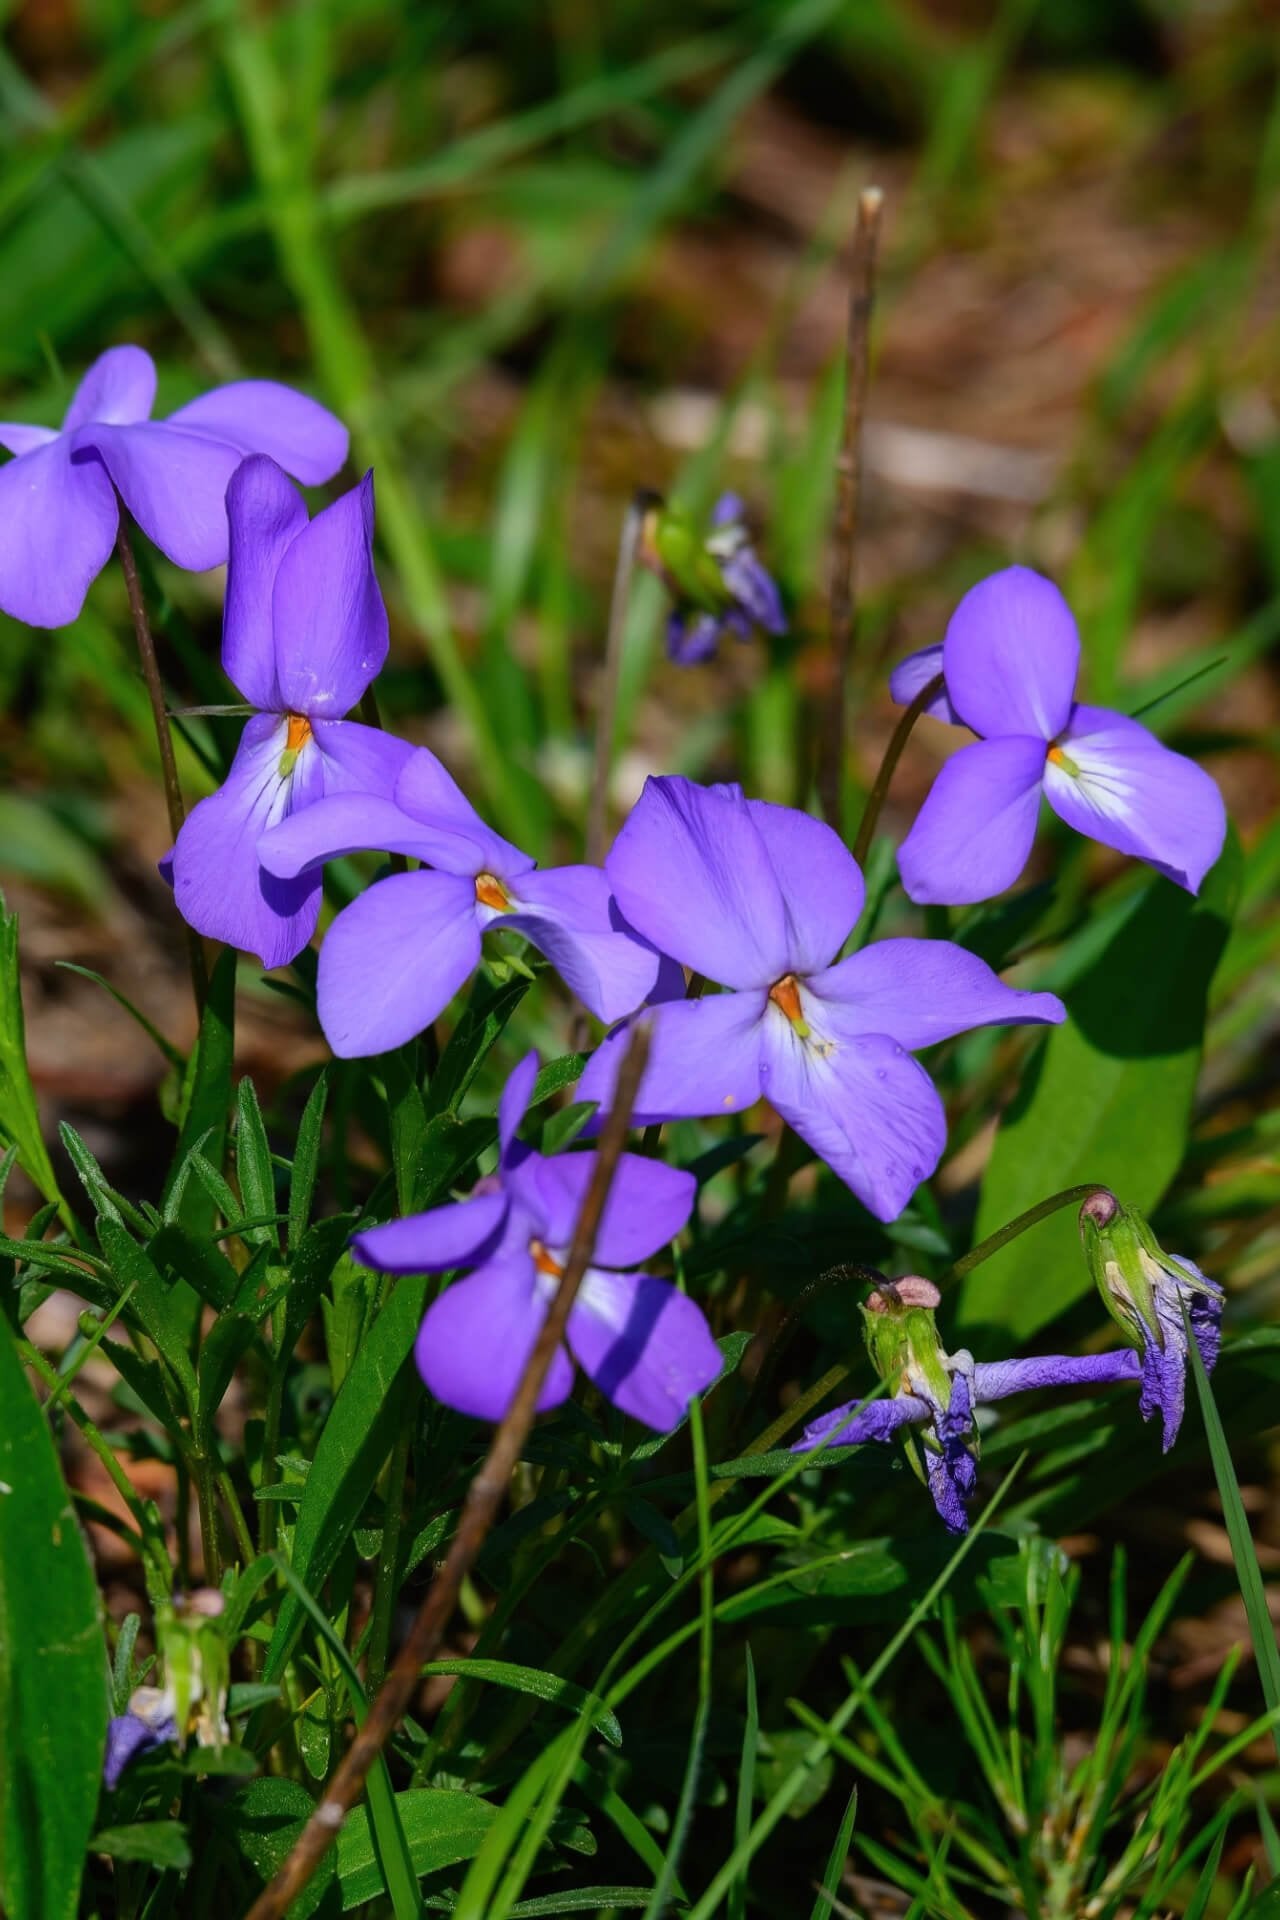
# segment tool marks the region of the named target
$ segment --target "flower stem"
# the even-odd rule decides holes
[[[922,687],[901,716],[886,748],[866,803],[853,847],[854,858],[860,866],[864,865],[894,772],[914,725],[927,706],[944,689],[944,677],[940,672]]]
[[[175,841],[184,823],[185,814],[159,664],[123,506],[120,502],[117,549],[126,588],[142,670],[150,704],[160,758],[170,829]],[[208,987],[204,950],[196,930],[187,928],[187,946],[192,985],[198,1015],[203,1013]]]
[[[861,499],[861,441],[869,374],[869,350],[883,194],[872,186],[860,193],[852,242],[846,346],[845,397],[842,442],[836,465],[837,486],[830,595],[830,676],[826,691],[827,709],[819,753],[818,790],[823,816],[838,832],[841,827],[848,681],[856,610],[856,561]]]
[[[1100,1183],[1085,1183],[1057,1193],[1033,1206],[983,1240],[953,1263],[937,1283],[941,1290],[959,1281],[1027,1230],[1065,1207],[1081,1203],[1094,1195],[1110,1191]]]
[[[658,502],[658,496],[646,490],[637,491],[628,506],[619,542],[610,605],[601,688],[596,713],[595,755],[585,839],[586,861],[593,866],[601,864],[606,848],[609,785],[617,720],[617,706],[631,587],[646,515]]]

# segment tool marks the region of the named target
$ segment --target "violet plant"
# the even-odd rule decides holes
[[[1053,1689],[1075,1586],[1054,1543],[1107,1505],[1106,1476],[1150,1482],[1184,1427],[1187,1379],[1219,1364],[1226,1289],[1188,1257],[1164,1253],[1149,1220],[1186,1148],[1197,1054],[1217,952],[1203,931],[1239,857],[1211,774],[1127,715],[1077,702],[1082,643],[1059,589],[1022,566],[995,572],[961,599],[941,644],[902,662],[883,691],[908,704],[942,674],[928,711],[979,736],[944,763],[912,825],[874,840],[899,738],[856,828],[850,768],[825,820],[798,779],[789,804],[748,794],[727,749],[635,782],[602,864],[578,861],[580,817],[492,826],[470,797],[470,740],[373,691],[395,648],[376,563],[375,473],[310,506],[294,485],[336,481],[347,430],[320,405],[271,382],[236,382],[153,422],[154,367],[140,348],[111,348],[84,375],[60,429],[0,428],[0,608],[40,627],[73,621],[117,540],[153,693],[159,684],[127,535],[131,519],[179,570],[226,565],[220,662],[248,717],[229,762],[214,731],[187,729],[219,775],[186,814],[164,716],[173,916],[195,935],[196,1039],[184,1048],[133,1007],[128,973],[110,983],[171,1063],[172,1164],[145,1194],[123,1191],[69,1124],[49,1153],[25,1055],[13,920],[0,943],[0,1186],[19,1167],[41,1202],[11,1240],[0,1380],[0,1615],[21,1655],[0,1654],[0,1697],[20,1735],[1,1803],[0,1900],[16,1913],[159,1916],[198,1900],[266,1915],[367,1905],[406,1920],[429,1901],[469,1916],[681,1905],[690,1920],[788,1911],[770,1838],[838,1760],[901,1807],[912,1837],[855,1830],[863,1856],[937,1911],[967,1915],[969,1887],[1017,1912],[1151,1913],[1196,1866],[1191,1796],[1235,1749],[1179,1746],[1166,1789],[1122,1818],[1112,1805],[1140,1736],[1142,1681],[1170,1587],[1132,1660],[1119,1633],[1096,1759],[1069,1772]],[[669,589],[668,652],[678,666],[711,659],[723,634],[783,633],[783,597],[727,491],[704,532],[665,505],[648,509],[638,556]],[[914,1647],[982,1764],[992,1802],[948,1814],[885,1707]],[[115,1530],[135,1572],[155,1652],[135,1660],[142,1605],[116,1630],[109,1677],[87,1558],[52,1437],[66,1418],[105,1477],[116,1507],[76,1488],[80,1517]],[[266,1102],[234,1062],[239,953],[300,1009],[308,1062]],[[994,906],[1031,860],[1042,797],[1071,826],[1135,863],[1095,915],[1082,851],[1047,918],[1029,892]],[[838,1628],[862,1622],[889,1637],[834,1710],[791,1701]],[[1013,1679],[1000,1732],[959,1623],[975,1567]],[[1126,965],[1135,928],[1151,978],[1130,978],[1133,1032],[1104,1045],[1088,968]],[[720,1626],[757,1619],[779,1628],[778,1684],[761,1703],[750,1659],[718,1660]],[[78,1301],[78,1333],[53,1366],[31,1329],[55,1286]],[[1159,1181],[1130,1151],[1157,1098],[1177,1127],[1177,1155]],[[1242,1406],[1271,1392],[1273,1354],[1223,1353]],[[613,1751],[658,1674],[668,1686],[636,1759]],[[108,1425],[79,1376],[93,1360],[131,1425]],[[749,1675],[736,1756],[711,1718]],[[599,1831],[622,1880],[578,1878]],[[730,1817],[708,1789],[711,1748],[735,1778]],[[821,1891],[833,1903],[853,1830],[843,1822]],[[32,1561],[48,1614],[7,1572]],[[167,1474],[165,1500],[142,1490],[141,1458]],[[1077,1206],[1083,1252],[1050,1237]],[[943,1596],[942,1650],[917,1632]],[[1031,1473],[999,1469],[1025,1443]]]

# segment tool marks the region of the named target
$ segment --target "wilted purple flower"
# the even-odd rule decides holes
[[[445,1404],[482,1419],[499,1420],[510,1404],[557,1286],[597,1157],[592,1151],[546,1158],[515,1137],[536,1080],[537,1057],[531,1053],[510,1076],[499,1107],[501,1158],[497,1176],[480,1184],[474,1198],[360,1233],[352,1243],[358,1259],[375,1269],[403,1274],[472,1267],[469,1277],[450,1286],[426,1313],[415,1349],[419,1371],[431,1392]],[[615,1174],[589,1266],[568,1319],[567,1351],[558,1348],[537,1404],[541,1411],[562,1403],[572,1388],[574,1359],[616,1407],[663,1432],[680,1423],[688,1404],[720,1374],[721,1356],[700,1307],[652,1274],[616,1271],[647,1259],[677,1235],[689,1217],[697,1190],[693,1176],[652,1159],[624,1153]]]
[[[1081,644],[1074,619],[1057,586],[1033,571],[1016,565],[988,577],[966,593],[952,617],[943,644],[901,662],[891,683],[896,698],[909,700],[942,665],[946,693],[929,707],[938,717],[957,719],[980,737],[947,760],[899,852],[899,867],[907,894],[922,903],[964,904],[986,900],[1016,882],[1032,850],[1041,795],[1069,826],[1121,852],[1140,858],[1194,894],[1223,847],[1227,817],[1216,782],[1196,763],[1162,745],[1144,726],[1127,716],[1074,701]]]
[[[16,457],[0,471],[0,609],[38,628],[63,626],[78,617],[89,586],[111,554],[118,530],[117,491],[132,518],[176,566],[200,572],[227,560],[226,489],[245,454],[268,453],[305,484],[319,484],[334,476],[346,456],[349,436],[339,421],[316,402],[272,381],[241,381],[213,390],[159,422],[150,420],[157,378],[151,356],[135,345],[109,349],[91,365],[78,387],[59,430],[11,423],[0,425],[0,445]]]
[[[1167,1453],[1175,1441],[1184,1415],[1189,1326],[1207,1373],[1212,1371],[1219,1353],[1224,1291],[1188,1259],[1165,1253],[1138,1210],[1121,1205],[1111,1193],[1102,1190],[1085,1201],[1080,1210],[1080,1228],[1087,1259],[1107,1309],[1140,1354],[1142,1386],[1140,1409],[1144,1420],[1160,1413],[1164,1448]]]
[[[785,633],[786,623],[778,587],[754,550],[743,501],[734,493],[724,493],[713,508],[709,532],[701,536],[680,509],[663,504],[653,506],[646,519],[640,558],[663,580],[676,603],[668,617],[667,651],[677,664],[697,664],[713,655],[725,631],[745,641],[756,627],[773,634]]]
[[[199,933],[257,954],[266,968],[287,964],[309,943],[318,921],[321,874],[282,879],[261,865],[258,843],[272,825],[314,806],[326,794],[357,792],[389,796],[413,749],[390,734],[341,718],[358,702],[386,659],[388,621],[372,564],[373,489],[371,476],[311,520],[299,495],[273,460],[257,455],[239,465],[226,494],[230,549],[222,651],[224,670],[244,697],[261,711],[248,722],[223,787],[193,808],[169,857],[177,906]]]
[[[131,1694],[127,1713],[110,1719],[108,1723],[102,1780],[109,1791],[114,1789],[128,1766],[146,1752],[178,1741],[179,1732],[170,1691],[150,1687],[139,1687]]]
[[[329,1045],[339,1057],[365,1057],[404,1044],[437,1017],[479,963],[483,932],[502,928],[522,935],[544,954],[591,1012],[609,1022],[639,1007],[658,979],[659,955],[625,926],[602,870],[584,865],[537,871],[533,859],[489,829],[433,754],[423,749],[411,753],[390,800],[369,794],[344,794],[297,813],[267,834],[258,850],[269,872],[290,880],[339,855],[369,847],[416,857],[433,869],[395,874],[376,882],[336,917],[323,942],[318,970],[318,1010]]]
[[[1139,1363],[1131,1348],[1088,1356],[1047,1356],[993,1363],[975,1363],[967,1349],[948,1355],[938,1339],[933,1313],[941,1297],[931,1282],[911,1276],[871,1294],[863,1310],[872,1362],[892,1389],[887,1397],[846,1403],[809,1424],[792,1451],[805,1452],[824,1445],[835,1448],[899,1439],[906,1443],[912,1464],[921,1471],[915,1440],[923,1454],[923,1472],[939,1515],[953,1534],[968,1530],[967,1505],[976,1486],[978,1443],[975,1408],[1029,1390],[1107,1384],[1138,1379]]]
[[[1011,990],[975,955],[944,941],[886,939],[832,965],[862,908],[864,888],[858,865],[833,830],[799,811],[745,798],[737,786],[704,788],[680,777],[650,778],[605,863],[614,894],[626,920],[665,954],[733,991],[659,1005],[652,1014],[651,1050],[636,1104],[636,1123],[738,1112],[764,1096],[880,1220],[893,1220],[938,1162],[946,1139],[944,1107],[929,1077],[909,1053],[979,1025],[1062,1021],[1066,1012],[1055,995]],[[608,1103],[626,1039],[615,1033],[594,1053],[580,1085],[581,1098]]]

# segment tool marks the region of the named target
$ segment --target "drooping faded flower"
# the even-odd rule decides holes
[[[1219,1353],[1224,1291],[1188,1259],[1164,1253],[1143,1216],[1135,1208],[1125,1207],[1110,1192],[1099,1192],[1085,1201],[1080,1210],[1080,1231],[1087,1259],[1106,1308],[1141,1356],[1141,1412],[1144,1420],[1160,1414],[1164,1452],[1175,1442],[1185,1410],[1188,1333],[1196,1341],[1206,1372],[1212,1371]]]
[[[730,991],[662,1004],[653,1009],[650,1053],[636,1103],[636,1123],[739,1112],[764,1096],[879,1219],[893,1220],[938,1162],[945,1142],[945,1112],[932,1080],[910,1053],[978,1025],[1061,1022],[1066,1012],[1056,996],[1007,988],[980,958],[945,941],[886,939],[838,962],[836,956],[861,911],[864,889],[858,865],[833,830],[799,811],[745,798],[738,786],[704,788],[679,777],[650,778],[605,863],[614,895],[627,921],[664,953]],[[618,1032],[595,1052],[580,1083],[580,1096],[607,1106],[626,1039]]]
[[[1066,823],[1094,840],[1142,860],[1194,894],[1218,857],[1225,838],[1226,814],[1217,784],[1197,763],[1167,748],[1135,719],[1074,700],[1081,645],[1074,618],[1057,586],[1033,571],[1016,565],[984,579],[963,597],[940,644],[902,661],[890,683],[896,698],[908,702],[940,668],[945,673],[945,690],[928,708],[938,718],[955,719],[980,737],[947,760],[898,854],[905,891],[919,903],[964,904],[987,900],[1018,880],[1032,849],[1042,796]]]
[[[727,492],[716,501],[707,533],[700,533],[683,511],[665,504],[654,505],[646,516],[640,550],[640,560],[663,580],[675,603],[667,619],[667,649],[670,659],[681,665],[697,664],[712,656],[726,631],[745,641],[756,627],[774,635],[786,632],[786,622],[778,587],[755,551],[742,499]]]
[[[340,422],[317,402],[272,381],[249,380],[216,388],[161,421],[150,420],[157,377],[150,355],[134,345],[109,349],[88,368],[58,430],[9,422],[0,426],[0,445],[16,457],[0,470],[0,609],[34,627],[61,627],[78,617],[89,587],[112,553],[120,520],[116,493],[147,537],[179,567],[200,572],[226,562],[228,549],[225,495],[234,471],[248,453],[267,453],[306,485],[320,484],[335,475],[347,455],[348,434]]]
[[[177,906],[196,931],[253,953],[269,968],[286,964],[306,946],[316,929],[322,888],[319,872],[284,880],[262,865],[259,842],[270,827],[337,793],[390,794],[413,749],[387,733],[342,718],[358,702],[386,659],[388,619],[372,565],[373,489],[371,476],[311,520],[299,495],[274,460],[259,455],[241,463],[226,494],[231,541],[221,659],[228,678],[259,713],[248,721],[223,787],[197,804],[183,826],[169,859]]]
[[[933,1283],[911,1275],[872,1292],[862,1309],[867,1345],[877,1374],[891,1388],[886,1398],[846,1403],[809,1424],[793,1451],[848,1447],[873,1442],[902,1441],[913,1470],[928,1486],[939,1515],[952,1533],[964,1533],[968,1526],[967,1506],[976,1487],[979,1443],[975,1409],[1021,1392],[1046,1388],[1089,1386],[1137,1380],[1140,1368],[1131,1349],[1086,1356],[1045,1356],[994,1363],[977,1363],[966,1349],[949,1355],[941,1345],[933,1313],[941,1299]]]
[[[339,1057],[360,1057],[386,1051],[411,1039],[433,1021],[480,963],[482,934],[499,929],[520,934],[545,955],[578,998],[600,1019],[612,1022],[641,1005],[658,980],[660,956],[625,925],[602,869],[581,865],[538,871],[533,859],[487,827],[435,756],[424,749],[411,754],[395,787],[394,800],[354,792],[326,800],[273,828],[259,848],[268,871],[294,884],[337,855],[371,847],[420,859],[424,869],[379,879],[335,918],[321,948],[317,990],[319,1017],[330,1046]]]
[[[180,1734],[170,1690],[143,1686],[133,1690],[125,1714],[112,1717],[108,1723],[103,1768],[103,1781],[108,1790],[114,1790],[128,1766],[146,1753],[177,1742]]]
[[[597,1160],[594,1151],[545,1157],[516,1138],[537,1074],[537,1056],[531,1054],[515,1069],[504,1090],[499,1111],[501,1158],[498,1171],[471,1199],[365,1231],[352,1242],[358,1259],[375,1269],[403,1274],[471,1268],[435,1301],[424,1318],[415,1349],[418,1368],[428,1388],[441,1402],[482,1419],[499,1420],[510,1404],[561,1276],[579,1212]],[[721,1370],[720,1354],[701,1309],[667,1282],[645,1272],[622,1271],[648,1259],[680,1233],[692,1210],[697,1186],[691,1175],[652,1159],[624,1153],[618,1165],[588,1268],[568,1320],[566,1348],[558,1348],[539,1399],[539,1411],[561,1404],[572,1390],[574,1359],[615,1406],[657,1430],[669,1431]]]
[[[230,1681],[230,1654],[222,1624],[224,1597],[217,1589],[202,1588],[157,1605],[155,1623],[158,1655],[165,1675],[164,1687],[138,1686],[129,1694],[125,1712],[109,1720],[102,1775],[107,1789],[115,1789],[127,1767],[146,1753],[168,1745],[184,1746],[193,1735],[198,1745],[221,1749],[229,1739],[226,1710]]]

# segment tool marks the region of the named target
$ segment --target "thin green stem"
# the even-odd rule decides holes
[[[631,589],[647,514],[660,503],[658,495],[643,490],[636,493],[628,507],[620,537],[610,604],[601,687],[595,715],[595,754],[585,839],[586,861],[592,865],[602,864],[607,844],[608,796],[614,749],[621,670]]]
[[[1081,1203],[1095,1195],[1109,1192],[1107,1188],[1098,1183],[1086,1183],[1058,1192],[1022,1213],[956,1260],[937,1283],[940,1289],[953,1285],[1030,1228],[1065,1207]]]
[[[374,1601],[367,1650],[366,1684],[370,1692],[377,1691],[385,1677],[394,1607],[398,1589],[398,1566],[403,1525],[404,1492],[413,1436],[413,1420],[404,1417],[400,1424],[389,1463],[385,1493],[382,1541],[375,1581]]]
[[[152,715],[160,758],[170,831],[176,841],[186,818],[158,659],[137,567],[129,536],[126,512],[117,495],[119,510],[117,549],[133,621],[136,642]],[[197,1015],[202,1015],[209,987],[203,945],[194,929],[187,927],[188,960]]]
[[[212,1587],[220,1587],[223,1567],[219,1537],[219,1518],[217,1506],[214,1464],[209,1458],[196,1457],[191,1460],[192,1477],[196,1490],[203,1555],[205,1584]]]
[[[860,866],[864,865],[897,764],[918,718],[944,688],[944,676],[940,673],[923,686],[901,716],[887,746],[865,805],[853,848],[854,857]]]
[[[243,1511],[228,1470],[220,1465],[216,1475],[216,1485],[223,1498],[230,1520],[233,1536],[244,1565],[248,1566],[256,1556],[256,1551]]]

